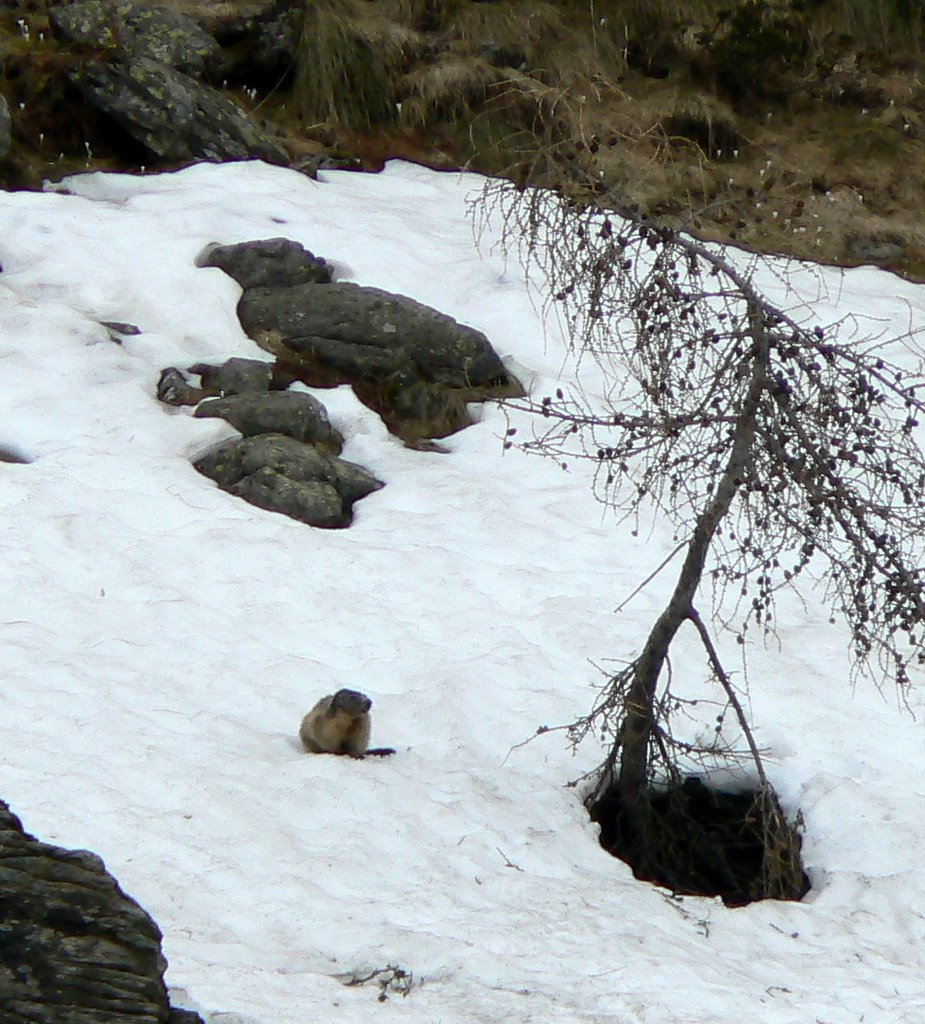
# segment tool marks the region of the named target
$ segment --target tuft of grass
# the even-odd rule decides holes
[[[307,2],[302,30],[297,49],[293,96],[305,119],[319,123],[333,123],[352,130],[362,131],[397,121],[393,81],[396,72],[420,44],[418,34],[375,12],[360,0],[312,0]]]
[[[437,63],[418,66],[402,80],[402,120],[411,127],[423,127],[438,120],[454,120],[481,108],[510,81],[511,70],[498,68],[477,57],[459,54],[446,57]]]

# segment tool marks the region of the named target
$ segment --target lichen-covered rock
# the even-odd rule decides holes
[[[264,467],[227,488],[230,492],[260,508],[281,513],[312,526],[323,528],[343,528],[349,526],[352,519],[352,512],[333,485],[323,481],[301,481],[293,480],[268,467]]]
[[[138,903],[125,894],[95,854],[85,851],[71,851],[41,842],[24,832],[19,819],[0,800],[0,1021],[51,1024],[129,1024],[159,1024],[185,1018],[191,1024],[202,1024],[200,1017],[185,1010],[173,1017],[163,976],[167,964],[161,950],[161,933],[157,925]]]
[[[308,363],[316,364],[330,376],[348,382],[358,379],[381,379],[410,366],[425,380],[458,388],[502,384],[508,381],[507,371],[483,333],[410,298],[375,288],[348,283],[334,283],[326,285],[306,284],[294,287],[256,288],[245,291],[238,306],[239,319],[248,335],[270,351],[294,353]]]
[[[284,0],[169,0],[170,7],[191,18],[223,46],[230,46],[253,33],[257,25],[271,20],[277,8]]]
[[[133,58],[145,57],[197,77],[222,74],[226,66],[220,44],[191,18],[168,7],[151,5],[124,0],[82,0],[78,3],[56,5],[49,9],[49,18],[57,34],[71,42],[99,49],[113,49]]]
[[[324,259],[316,256],[297,242],[282,237],[227,245],[215,245],[208,248],[197,260],[197,266],[220,268],[246,289],[264,287],[288,287],[308,283],[329,283],[333,273]]]
[[[120,125],[155,157],[162,160],[181,162],[199,159],[219,161],[259,158],[276,163],[286,163],[288,158],[284,149],[251,121],[245,111],[220,92],[171,67],[146,57],[106,62],[88,60],[75,75],[75,82],[87,100]]]
[[[281,434],[258,434],[253,436],[223,442],[211,448],[194,462],[195,468],[225,489],[251,501],[251,494],[258,494],[262,500],[253,502],[263,507],[289,514],[284,508],[268,504],[272,494],[285,490],[285,485],[268,475],[269,471],[291,482],[302,484],[324,484],[332,487],[342,502],[343,522],[337,525],[348,525],[353,504],[384,485],[363,467]],[[241,486],[241,482],[255,474],[260,474],[255,481]],[[287,502],[291,494],[287,488]]]
[[[327,413],[322,403],[312,396],[301,392],[276,391],[260,394],[238,394],[203,401],[193,413],[197,418],[218,417],[227,421],[245,436],[269,433],[283,434],[302,442],[313,443],[338,455],[343,448],[343,436],[331,426]]]

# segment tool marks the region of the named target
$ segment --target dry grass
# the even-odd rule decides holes
[[[308,3],[297,52],[293,97],[307,120],[319,123],[330,122],[356,131],[394,122],[397,117],[394,92],[394,79],[423,49],[423,38],[415,31],[384,16],[362,0],[314,0]]]
[[[413,138],[422,153],[444,151],[454,163],[546,184],[553,182],[566,151],[581,163],[594,136],[601,140],[596,167],[634,205],[674,224],[688,226],[703,236],[833,261],[854,261],[879,243],[908,253],[902,264],[920,275],[925,264],[925,233],[908,213],[920,204],[910,192],[919,176],[877,170],[920,165],[918,136],[925,131],[925,95],[920,78],[901,69],[886,74],[864,58],[898,39],[908,52],[921,28],[922,5],[898,0],[832,0],[811,10],[809,61],[795,101],[767,101],[749,105],[719,94],[693,63],[704,53],[702,30],[715,30],[720,9],[735,5],[737,0],[499,0],[487,3],[458,0],[316,0],[308,5],[314,19],[303,40],[299,85],[309,117],[367,136]],[[668,78],[658,79],[625,60],[633,38],[670,54]],[[814,62],[823,54],[849,58],[846,72],[826,78]],[[793,11],[793,0],[768,0],[768,10]],[[864,95],[843,95],[843,85]],[[391,153],[383,140],[383,159]]]
[[[402,122],[414,127],[424,127],[436,120],[454,120],[484,105],[492,93],[504,83],[508,76],[507,70],[495,67],[480,58],[464,55],[457,55],[444,58],[439,63],[418,66],[402,80]]]
[[[444,59],[438,64],[420,66],[404,78],[401,88],[405,96],[402,105],[402,121],[412,127],[424,127],[436,121],[451,121],[470,116],[489,105],[504,109],[511,118],[532,129],[536,127],[537,120],[550,113],[555,97],[554,92],[530,77],[512,69],[495,67],[479,57],[456,55]]]

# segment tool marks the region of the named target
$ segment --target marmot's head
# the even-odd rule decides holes
[[[348,689],[341,689],[333,695],[331,706],[332,710],[341,711],[357,717],[368,712],[372,703],[371,699],[361,692]]]

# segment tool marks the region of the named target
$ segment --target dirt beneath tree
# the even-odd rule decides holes
[[[688,777],[682,784],[650,793],[642,826],[630,812],[616,784],[590,808],[592,820],[601,825],[600,843],[608,852],[630,864],[637,878],[663,886],[680,895],[720,896],[728,906],[737,907],[766,898],[801,900],[811,887],[802,865],[798,832],[785,821],[774,796],[755,790],[732,792],[708,788],[698,777]]]

